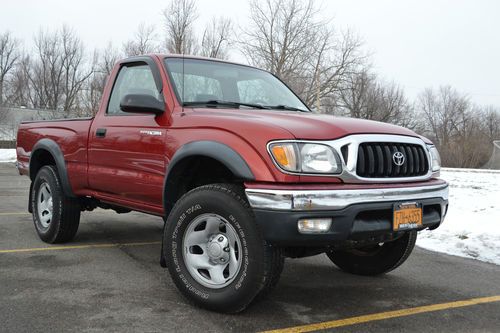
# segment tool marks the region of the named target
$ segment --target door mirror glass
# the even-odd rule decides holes
[[[126,94],[122,99],[120,103],[120,107],[121,111],[129,113],[147,113],[154,114],[158,115],[164,112],[165,107],[164,103],[160,101],[155,97],[151,95],[145,94]]]

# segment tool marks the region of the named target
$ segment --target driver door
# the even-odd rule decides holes
[[[161,127],[158,121],[161,116],[156,116],[152,114],[136,114],[126,113],[120,110],[120,102],[126,94],[150,94],[159,99],[161,90],[154,78],[151,66],[156,66],[153,61],[149,63],[138,61],[129,64],[125,63],[121,67],[116,77],[105,112],[101,111],[92,124],[89,139],[89,184],[92,189],[98,191],[101,197],[110,197],[115,202],[123,202],[126,207],[128,203],[138,203],[145,206],[157,206],[153,210],[161,209],[162,203],[163,179],[166,165],[164,140],[167,129]]]

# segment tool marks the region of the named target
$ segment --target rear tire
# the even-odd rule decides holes
[[[41,240],[48,243],[58,243],[67,242],[73,239],[79,227],[81,207],[77,199],[66,196],[63,191],[56,167],[49,165],[41,168],[37,174],[32,187],[31,200],[30,204],[36,231]]]
[[[358,249],[346,250],[334,250],[326,253],[331,261],[342,270],[346,272],[358,275],[373,276],[386,273],[395,269],[405,262],[411,253],[415,245],[417,235],[417,231],[411,231],[394,241]]]
[[[245,309],[261,291],[269,289],[277,283],[276,268],[272,267],[277,261],[279,250],[266,244],[254,219],[253,213],[242,193],[241,187],[229,184],[213,184],[199,187],[189,192],[178,200],[168,217],[163,239],[163,253],[171,278],[183,295],[197,305],[213,311],[229,313],[236,313]]]

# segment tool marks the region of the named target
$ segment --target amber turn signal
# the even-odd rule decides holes
[[[279,143],[271,146],[270,149],[273,156],[276,162],[282,168],[288,171],[298,171],[297,166],[296,150],[293,143]]]

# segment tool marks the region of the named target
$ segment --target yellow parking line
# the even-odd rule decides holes
[[[371,314],[337,320],[305,325],[273,330],[262,332],[263,333],[289,333],[308,332],[354,325],[363,323],[407,316],[430,312],[439,311],[443,310],[470,306],[487,303],[498,302],[500,301],[500,295],[495,296],[491,296],[451,302],[445,303],[435,304],[404,309],[392,311]]]
[[[0,254],[3,253],[17,253],[28,252],[45,251],[66,250],[77,249],[100,248],[106,248],[126,246],[128,247],[133,246],[138,246],[151,245],[162,244],[158,240],[153,242],[146,242],[124,243],[116,243],[94,244],[83,245],[67,246],[56,246],[36,248],[12,249],[0,250]]]
[[[0,216],[10,216],[27,215],[32,215],[32,214],[26,211],[27,212],[0,212]],[[94,213],[105,214],[117,214],[113,211],[103,210],[99,210],[92,213],[96,214]]]

